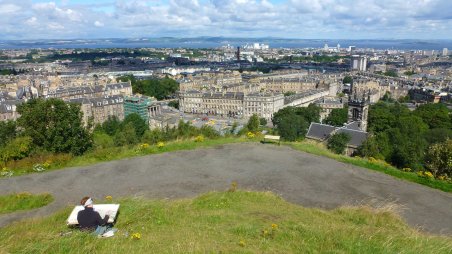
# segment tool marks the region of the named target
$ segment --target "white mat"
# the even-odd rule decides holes
[[[117,214],[119,210],[119,204],[95,204],[94,206],[93,204],[93,209],[99,213],[102,218],[104,218],[104,216],[108,214],[109,218],[108,223],[112,223],[115,221]],[[75,206],[68,218],[67,221],[67,225],[77,225],[79,224],[77,218],[78,212],[85,209],[84,208],[84,207],[80,205],[81,206]]]

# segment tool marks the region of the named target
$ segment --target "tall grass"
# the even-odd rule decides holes
[[[412,172],[405,172],[396,168],[385,162],[381,161],[372,161],[366,158],[356,157],[351,157],[337,154],[333,153],[327,149],[322,145],[315,142],[309,141],[303,141],[301,142],[290,142],[283,143],[297,150],[306,152],[326,157],[342,162],[373,170],[377,171],[405,180],[428,186],[437,189],[447,192],[452,192],[452,183],[447,181],[443,181],[424,177],[420,177],[416,174]]]
[[[0,214],[9,213],[19,211],[28,210],[45,206],[53,201],[53,197],[49,194],[45,194],[33,195],[29,193],[25,192],[20,192],[22,193],[17,193],[8,195],[4,195],[0,196]]]
[[[156,200],[152,201],[138,198],[117,200],[112,200],[121,204],[120,214],[116,226],[119,230],[113,238],[98,239],[87,233],[67,228],[65,221],[71,209],[67,208],[48,218],[23,221],[0,229],[0,241],[6,253],[148,253],[430,253],[450,253],[452,249],[452,239],[448,237],[433,236],[421,233],[407,226],[399,216],[387,209],[377,209],[366,206],[360,207],[345,207],[329,211],[305,208],[289,203],[270,193],[237,191],[233,192],[217,192],[205,194],[194,199],[176,200]],[[133,238],[133,234],[141,236]]]

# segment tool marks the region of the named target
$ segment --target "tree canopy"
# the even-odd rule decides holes
[[[311,103],[308,107],[287,107],[280,110],[274,114],[272,121],[282,138],[286,140],[291,141],[304,138],[310,123],[313,122],[320,122],[320,114],[321,108]]]
[[[45,150],[58,153],[70,153],[78,155],[83,153],[92,146],[92,138],[89,132],[84,128],[82,118],[82,113],[78,104],[68,104],[59,99],[50,99],[46,100],[40,99],[33,99],[18,106],[18,112],[21,116],[18,120],[18,125],[22,128],[23,135],[31,137],[33,145],[44,148]]]
[[[371,135],[362,145],[358,150],[359,155],[383,159],[400,168],[407,167],[420,170],[425,168],[427,162],[432,160],[433,153],[429,153],[429,147],[435,147],[434,144],[440,143],[452,136],[452,128],[450,119],[451,115],[447,107],[441,104],[428,104],[422,105],[412,112],[405,106],[397,102],[393,103],[381,102],[371,106],[369,110],[368,129]]]
[[[347,144],[351,139],[350,135],[349,135],[345,133],[336,133],[329,138],[327,142],[327,148],[337,154],[342,154],[344,153],[347,146]]]
[[[324,121],[327,124],[339,127],[343,126],[347,121],[348,119],[348,107],[343,107],[345,108],[337,109],[333,109],[330,114]]]
[[[156,99],[161,100],[169,98],[173,96],[179,89],[179,84],[175,80],[168,78],[159,79],[155,79],[137,80],[133,75],[124,76],[119,78],[119,80],[124,82],[130,80],[131,82],[133,93],[138,93],[144,95],[155,97]]]

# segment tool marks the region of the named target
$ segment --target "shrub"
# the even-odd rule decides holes
[[[205,137],[211,139],[217,138],[221,135],[211,126],[205,125],[203,125],[200,129],[201,134]]]
[[[112,137],[107,134],[103,132],[94,132],[93,136],[94,146],[96,149],[100,149],[112,147],[114,146],[114,141]]]
[[[257,114],[253,114],[248,121],[247,126],[248,130],[252,132],[257,132],[259,130],[260,120]]]
[[[343,154],[347,146],[347,144],[350,140],[351,138],[348,134],[344,133],[338,133],[336,134],[335,134],[329,138],[327,144],[327,148],[337,154]]]
[[[161,140],[165,139],[164,138],[164,134],[162,130],[157,128],[158,129],[149,130],[145,131],[145,132],[142,138],[142,142],[150,144],[155,144]]]

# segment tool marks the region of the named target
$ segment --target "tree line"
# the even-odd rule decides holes
[[[359,149],[359,155],[384,160],[400,168],[409,168],[415,170],[430,170],[436,177],[445,174],[451,177],[452,173],[452,157],[448,157],[452,152],[452,147],[450,141],[452,138],[452,115],[450,110],[443,104],[425,104],[420,106],[411,112],[405,105],[398,103],[390,103],[380,102],[370,107],[368,123],[370,136]]]
[[[179,84],[174,80],[167,77],[160,79],[154,79],[138,80],[132,75],[128,75],[119,78],[118,80],[122,82],[131,81],[133,93],[137,93],[148,96],[154,97],[159,100],[167,99],[174,97],[174,95],[179,89]]]

